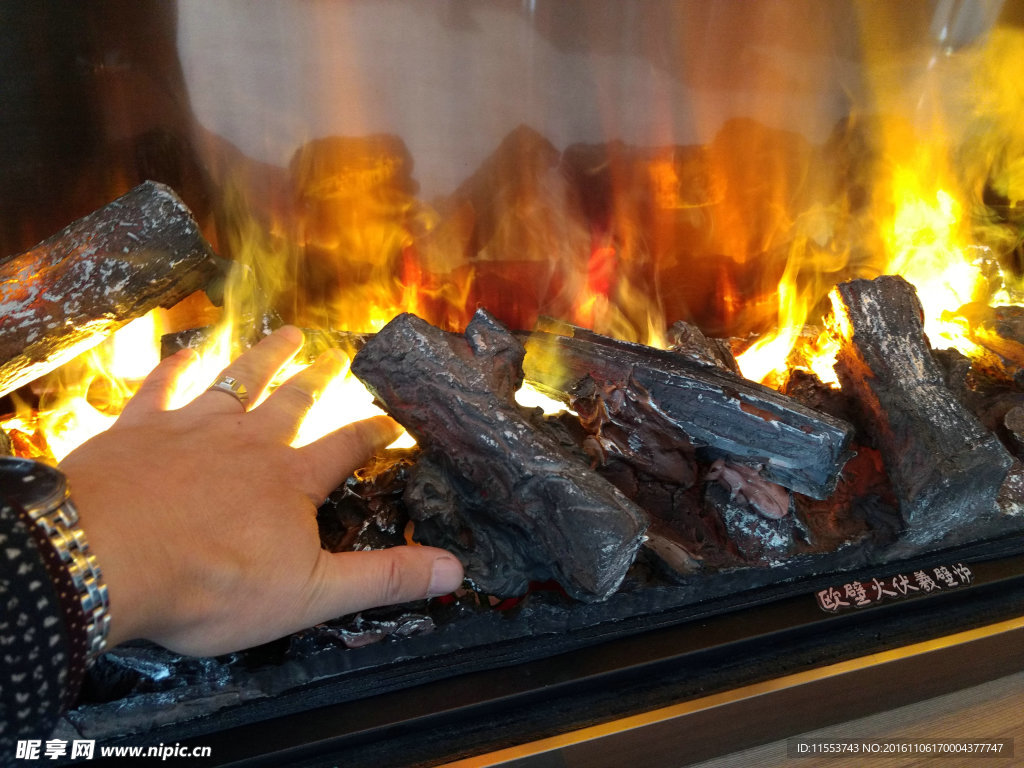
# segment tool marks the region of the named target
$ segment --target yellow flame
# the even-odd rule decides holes
[[[961,207],[948,192],[942,189],[932,191],[922,189],[921,178],[901,167],[894,178],[895,213],[889,233],[888,245],[891,256],[888,272],[901,275],[915,286],[924,310],[925,331],[934,347],[962,347],[966,340],[960,327],[942,320],[943,311],[957,308],[973,300],[984,283],[976,265],[970,262],[966,247],[962,240]]]
[[[743,376],[755,381],[766,381],[771,374],[787,367],[789,355],[800,334],[804,324],[809,303],[798,291],[794,274],[794,260],[791,259],[778,286],[779,316],[778,330],[761,338],[736,358]]]
[[[190,402],[204,392],[235,356],[237,345],[232,332],[232,326],[222,323],[216,327],[202,345],[196,351],[197,357],[177,382],[169,398],[169,404],[172,409],[180,408]]]
[[[328,383],[304,418],[292,443],[296,447],[306,445],[324,436],[338,426],[383,413],[381,409],[374,404],[372,395],[351,373],[347,364],[344,369]],[[295,365],[280,378],[285,379],[298,372],[303,366]]]
[[[540,408],[545,415],[551,415],[563,412],[568,410],[567,406],[563,403],[539,391],[528,384],[524,384],[516,393],[515,399],[519,405],[528,408]]]
[[[609,191],[598,223],[583,215],[578,193],[557,168],[567,160],[539,134],[519,128],[443,206],[419,200],[409,152],[396,136],[316,139],[297,149],[289,168],[231,168],[215,172],[224,196],[218,208],[230,225],[219,237],[236,263],[219,326],[173,397],[176,406],[199,394],[241,349],[234,331],[262,323],[270,310],[303,327],[375,332],[400,311],[412,311],[447,329],[461,330],[478,304],[517,320],[548,314],[621,338],[664,347],[666,324],[690,313],[762,335],[739,359],[745,376],[777,383],[792,366],[803,366],[834,382],[830,339],[804,328],[821,326],[827,292],[837,280],[900,273],[918,287],[931,344],[976,353],[957,309],[968,302],[1012,303],[1021,296],[1021,280],[1004,269],[993,275],[992,263],[1021,250],[1024,185],[1024,32],[1006,26],[969,50],[945,57],[934,52],[909,84],[891,59],[893,47],[864,41],[866,102],[857,107],[826,145],[742,118],[725,122],[706,147],[630,147],[615,141],[576,169]],[[157,358],[159,334],[169,330],[158,313],[120,329],[111,340],[31,386],[40,411],[26,403],[6,426],[35,441],[24,450],[50,450],[58,457],[108,425]],[[322,424],[376,413],[366,390],[347,374],[331,384],[300,430],[297,445],[316,439]],[[884,36],[891,6],[861,4],[862,28]],[[1006,202],[998,212],[983,199],[988,192]]]
[[[778,317],[774,332],[765,334],[736,357],[742,374],[751,380],[772,384],[783,381],[787,371],[794,367],[802,367],[815,373],[826,384],[837,384],[832,367],[836,350],[825,333],[807,334],[808,324],[820,320],[812,315],[822,296],[834,282],[835,278],[846,266],[848,257],[845,248],[832,246],[830,232],[822,233],[835,213],[819,208],[813,208],[795,221],[793,237],[785,267],[776,289]]]
[[[38,410],[21,401],[17,413],[0,424],[5,431],[19,436],[18,453],[59,461],[89,438],[109,428],[159,358],[159,312],[154,312],[120,329],[106,342],[68,364],[57,373],[42,380],[43,392]],[[328,385],[304,418],[292,443],[296,447],[308,444],[342,425],[382,413],[363,384],[346,367]],[[237,344],[230,325],[222,324],[211,333],[171,394],[170,408],[180,408],[202,393],[231,360]],[[300,371],[307,363],[295,362],[285,367],[268,390]],[[410,436],[404,434],[391,445],[406,448],[415,443]]]
[[[122,327],[106,341],[74,359],[57,371],[43,378],[37,384],[40,391],[38,411],[34,412],[23,400],[14,418],[2,424],[5,430],[16,429],[24,432],[29,424],[50,457],[58,461],[81,443],[109,427],[159,358],[159,312],[155,311]]]
[[[157,310],[129,323],[118,330],[111,338],[108,369],[112,378],[142,381],[159,361],[159,342],[162,330],[158,325]]]
[[[868,61],[866,71],[880,115],[850,121],[866,138],[846,181],[868,191],[856,207],[847,200],[825,218],[832,220],[831,248],[791,249],[788,263],[777,289],[778,319],[776,332],[761,338],[738,359],[747,377],[768,383],[781,379],[790,365],[802,365],[834,381],[831,365],[835,353],[820,339],[798,333],[802,323],[821,324],[822,318],[812,313],[832,284],[823,279],[807,291],[807,277],[823,251],[845,256],[831,265],[838,280],[900,274],[915,286],[923,307],[925,331],[933,347],[952,347],[969,356],[979,356],[978,335],[956,311],[967,303],[1012,304],[1021,301],[1021,279],[1008,272],[1000,259],[1021,246],[1019,203],[1024,197],[1024,135],[1020,130],[1024,114],[1024,32],[998,27],[986,41],[967,51],[929,61],[917,82],[898,82],[891,60]],[[1003,211],[995,211],[982,198],[990,190],[1004,198]],[[802,248],[801,235],[808,231],[798,216],[792,238]],[[817,234],[812,239],[819,245],[826,239]]]

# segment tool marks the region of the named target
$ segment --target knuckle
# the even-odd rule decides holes
[[[300,454],[293,450],[280,451],[279,462],[284,471],[284,477],[288,478],[292,487],[298,489],[317,502],[318,496],[313,490],[318,487],[316,470],[311,462],[307,460]]]
[[[288,408],[298,413],[304,413],[309,411],[315,403],[316,399],[315,394],[300,386],[294,383],[288,383],[280,387],[277,392],[278,398],[286,403]]]

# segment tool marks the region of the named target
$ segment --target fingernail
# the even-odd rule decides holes
[[[292,325],[284,325],[277,329],[276,334],[293,342],[299,344],[303,343],[304,339],[304,332],[299,328]]]
[[[444,555],[435,559],[433,563],[430,584],[428,588],[427,597],[435,597],[451,593],[457,589],[462,584],[464,573],[462,564],[454,557],[449,555]]]

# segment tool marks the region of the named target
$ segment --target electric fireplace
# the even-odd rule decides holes
[[[456,595],[344,617],[258,648],[213,659],[184,658],[139,642],[100,659],[57,734],[115,745],[204,744],[219,765],[610,765],[641,751],[655,765],[678,765],[981,682],[1019,668],[1024,590],[1024,242],[1023,9],[1016,1],[882,5],[849,1],[578,2],[574,0],[152,3],[102,1],[0,9],[6,107],[1,116],[0,241],[4,253],[65,254],[67,237],[98,241],[104,216],[136,216],[145,264],[125,241],[124,274],[161,275],[159,297],[96,310],[111,327],[60,336],[45,355],[6,332],[4,431],[12,453],[58,458],[111,419],[163,350],[240,348],[282,321],[308,328],[308,353],[339,345],[354,358],[342,398],[385,407],[418,439],[363,468],[320,507],[321,540],[331,550],[392,546],[413,539],[452,548],[467,565],[468,585]]]

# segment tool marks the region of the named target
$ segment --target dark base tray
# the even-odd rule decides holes
[[[210,765],[270,766],[293,765],[400,766],[431,765],[578,730],[721,692],[976,628],[1024,615],[1024,554],[1020,536],[865,570],[798,580],[681,608],[575,630],[452,651],[449,655],[395,660],[384,666],[359,670],[193,721],[161,728],[110,743],[154,745],[180,743],[212,746]],[[974,576],[970,585],[832,614],[820,609],[814,593],[829,586],[957,562],[967,562]],[[897,689],[876,691],[871,700],[880,709],[898,705],[915,688],[903,682]],[[839,702],[820,702],[819,712],[845,713]],[[918,698],[936,693],[935,686],[917,686]],[[748,724],[740,733],[757,734],[756,724]],[[733,737],[730,750],[744,746]]]

